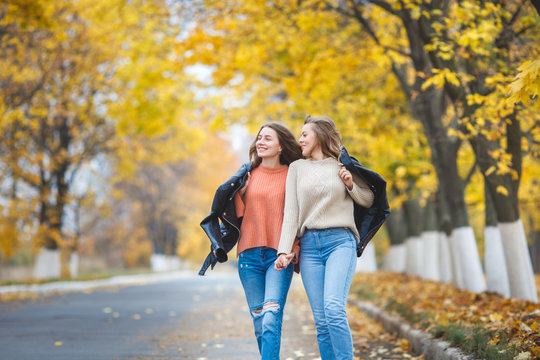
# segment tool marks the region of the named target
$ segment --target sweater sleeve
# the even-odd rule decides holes
[[[298,231],[298,211],[299,213],[297,197],[297,171],[296,164],[292,163],[289,167],[286,182],[285,202],[284,211],[284,216],[278,250],[277,254],[284,253],[290,253]]]
[[[366,208],[370,208],[372,206],[374,199],[374,195],[369,187],[361,178],[354,174],[353,174],[353,187],[350,191],[347,187],[347,191],[355,203]]]

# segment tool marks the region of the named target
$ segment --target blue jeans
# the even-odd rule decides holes
[[[244,290],[246,298],[253,320],[254,330],[262,360],[275,360],[279,358],[283,312],[294,269],[294,264],[280,271],[274,270],[274,262],[277,258],[277,253],[275,249],[264,247],[258,247],[245,250],[239,255],[238,266],[239,274]]]
[[[307,230],[300,240],[300,273],[311,307],[317,331],[317,338],[320,354],[322,360],[353,360],[353,344],[345,307],[356,265],[356,239],[350,230],[343,228],[333,228],[320,230]]]

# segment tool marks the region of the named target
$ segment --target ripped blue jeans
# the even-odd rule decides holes
[[[283,312],[294,269],[294,264],[280,271],[274,270],[274,262],[278,256],[275,249],[264,247],[257,247],[246,250],[239,254],[238,266],[239,276],[243,286],[246,298],[253,320],[254,330],[262,360],[279,360]]]

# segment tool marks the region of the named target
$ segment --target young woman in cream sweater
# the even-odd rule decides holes
[[[355,270],[357,258],[356,246],[359,235],[355,224],[353,202],[367,208],[371,207],[374,197],[373,193],[365,182],[342,166],[338,158],[341,151],[341,139],[336,126],[330,118],[322,116],[313,117],[308,116],[305,120],[299,140],[304,158],[291,164],[287,175],[284,217],[278,250],[279,256],[275,263],[276,270],[286,269],[294,256],[292,249],[295,238],[300,238],[300,273],[310,303],[316,326],[319,349],[322,360],[353,360],[353,349],[352,338],[345,309],[347,297]]]

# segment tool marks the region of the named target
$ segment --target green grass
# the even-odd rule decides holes
[[[393,311],[397,313],[404,319],[410,323],[419,325],[420,328],[424,329],[428,327],[429,323],[429,314],[422,312],[418,312],[413,309],[409,306],[393,299],[389,299],[385,306],[385,310]]]
[[[372,290],[371,286],[370,286],[366,284],[359,284],[353,289],[354,293],[357,297],[368,301],[372,301],[376,299],[377,298],[377,294]]]
[[[471,353],[479,358],[489,360],[510,360],[514,358],[518,352],[514,347],[509,344],[507,337],[503,334],[490,332],[478,325],[470,327],[455,323],[445,325],[438,324],[431,332],[434,337],[439,337],[445,339],[453,345]],[[500,338],[497,344],[490,344],[490,341],[497,336],[498,334]]]

